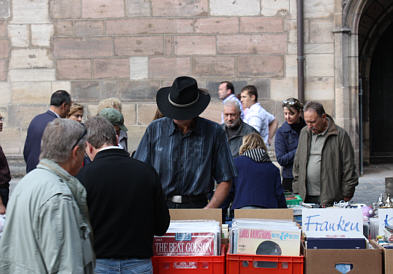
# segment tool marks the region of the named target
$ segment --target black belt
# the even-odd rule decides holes
[[[176,195],[170,196],[166,199],[169,201],[174,202],[172,203],[184,204],[196,202],[207,201],[207,199],[206,194],[202,194],[198,195]]]

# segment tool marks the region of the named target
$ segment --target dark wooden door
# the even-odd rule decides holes
[[[384,33],[378,43],[372,59],[370,75],[370,144],[371,162],[374,163],[393,162],[393,25],[391,25]]]

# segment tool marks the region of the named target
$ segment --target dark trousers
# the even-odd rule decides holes
[[[320,204],[320,196],[315,196],[307,195],[305,201],[307,203],[311,203]]]
[[[283,178],[282,181],[282,186],[284,190],[284,192],[290,192],[292,193],[293,191],[292,186],[293,178]]]
[[[7,206],[9,195],[9,189],[7,188],[0,188],[0,194],[2,201],[2,203],[5,205],[3,206]]]
[[[169,209],[173,209],[190,208],[203,208],[207,205],[207,201],[206,200],[194,201],[186,203],[175,203],[171,201],[167,200],[167,205]]]

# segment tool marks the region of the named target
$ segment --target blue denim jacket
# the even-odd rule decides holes
[[[276,157],[278,162],[282,167],[282,178],[288,178],[293,179],[292,171],[293,163],[298,143],[299,136],[297,132],[285,121],[281,127],[277,131],[275,138],[275,149]],[[302,120],[303,124],[305,122]]]

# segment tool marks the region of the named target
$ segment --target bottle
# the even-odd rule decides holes
[[[389,192],[388,194],[387,192],[387,199],[386,197],[385,207],[388,208],[392,208],[393,206],[390,196]]]

